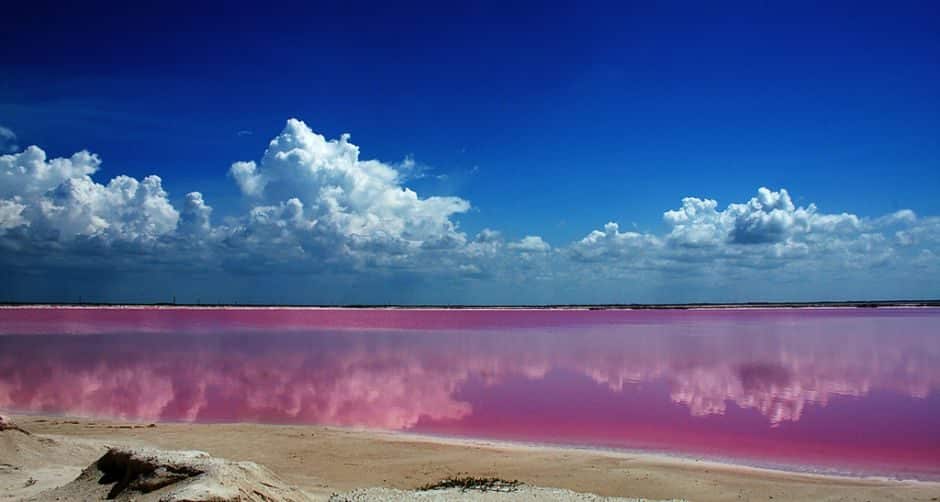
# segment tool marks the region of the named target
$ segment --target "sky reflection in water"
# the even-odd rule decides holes
[[[940,478],[940,311],[933,309],[803,311],[496,313],[397,312],[360,314],[331,311],[211,311],[153,310],[121,311],[5,310],[0,312],[0,410],[173,421],[239,421],[344,425],[465,436],[659,450],[694,455],[740,458],[763,464],[790,464],[849,472],[883,473],[929,478]]]

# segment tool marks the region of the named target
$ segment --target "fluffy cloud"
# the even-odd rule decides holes
[[[0,158],[0,266],[8,270],[74,269],[97,263],[99,269],[120,263],[123,268],[160,274],[165,268],[214,270],[228,277],[283,273],[304,277],[327,274],[344,274],[383,283],[393,277],[401,284],[417,285],[427,280],[455,292],[466,292],[471,282],[490,301],[551,301],[560,303],[584,301],[672,301],[647,296],[649,291],[683,280],[683,301],[708,300],[713,291],[746,290],[748,298],[773,296],[762,284],[799,277],[820,278],[822,285],[838,284],[832,278],[891,277],[896,283],[940,277],[940,217],[921,217],[906,209],[872,219],[848,213],[824,213],[815,205],[797,206],[787,190],[760,187],[750,199],[721,206],[717,200],[695,197],[682,198],[680,207],[663,213],[664,232],[624,230],[613,221],[573,242],[553,246],[536,234],[513,240],[490,228],[470,238],[460,229],[457,218],[470,209],[470,202],[458,197],[420,196],[405,184],[415,177],[416,162],[411,158],[396,164],[360,159],[360,151],[347,134],[332,140],[313,132],[305,123],[291,118],[258,160],[233,162],[228,173],[247,206],[243,213],[218,216],[200,192],[188,192],[175,207],[157,175],[138,179],[120,175],[106,182],[94,180],[102,161],[98,156],[84,150],[66,158],[50,158],[36,145]],[[529,297],[536,291],[555,291],[566,296]],[[851,296],[859,294],[845,287],[828,290]],[[598,280],[607,281],[609,295],[596,285]],[[437,299],[433,301],[462,301],[459,296]],[[388,301],[396,301],[396,291],[388,291]]]
[[[210,219],[212,208],[206,204],[200,192],[191,192],[186,195],[184,206],[179,219],[179,229],[181,233],[189,235],[204,235],[209,233],[211,226]]]
[[[805,230],[808,226],[808,221],[810,212],[802,208],[796,209],[785,188],[776,193],[762,186],[758,191],[758,195],[745,204],[730,204],[726,212],[732,223],[730,235],[732,242],[740,244],[753,244],[777,242],[785,240],[791,232]]]
[[[572,257],[576,260],[586,262],[630,260],[637,263],[662,247],[662,240],[654,235],[635,232],[621,232],[618,223],[609,222],[603,226],[603,230],[595,230],[579,241],[572,244],[570,250]]]
[[[910,209],[873,219],[846,213],[833,214],[820,212],[814,204],[798,208],[785,188],[777,191],[762,187],[745,203],[730,203],[722,210],[714,199],[685,197],[679,209],[665,211],[663,218],[668,230],[664,235],[636,232],[621,232],[617,223],[609,223],[570,246],[569,253],[578,261],[618,263],[621,270],[655,269],[663,272],[678,271],[689,274],[690,266],[730,276],[749,270],[792,269],[803,266],[805,271],[824,269],[831,272],[848,268],[865,269],[882,266],[899,266],[912,257],[904,245],[919,239],[923,242],[929,241],[931,219],[920,220]]]
[[[471,208],[469,202],[456,197],[437,197],[421,198],[412,190],[401,185],[401,177],[394,167],[375,160],[359,160],[359,147],[349,142],[349,135],[343,135],[337,140],[329,140],[314,132],[302,121],[291,119],[279,136],[272,140],[260,162],[235,162],[229,170],[243,194],[273,208],[275,204],[289,204],[290,210],[285,214],[291,221],[284,224],[306,227],[313,231],[330,235],[354,248],[364,249],[389,247],[394,250],[415,249],[425,246],[453,247],[464,243],[465,237],[450,218]],[[276,211],[267,210],[265,218],[270,218]]]
[[[526,236],[519,241],[510,243],[508,247],[513,250],[526,253],[542,253],[550,251],[551,246],[539,236]]]
[[[718,201],[691,197],[684,198],[680,209],[664,212],[664,222],[671,227],[668,238],[676,244],[693,247],[726,244],[766,244],[783,242],[809,232],[838,233],[848,233],[860,230],[861,222],[857,216],[848,214],[820,214],[813,203],[806,207],[796,207],[786,189],[774,191],[761,186],[756,196],[745,203],[732,203],[723,211],[718,211]]]
[[[118,176],[105,185],[98,184],[87,177],[67,180],[40,200],[41,212],[52,228],[58,231],[62,239],[67,240],[75,236],[87,236],[102,237],[109,240],[150,240],[173,231],[176,227],[179,215],[169,202],[159,177],[151,175],[141,181],[125,176]]]
[[[710,199],[702,199],[691,197],[682,198],[682,207],[677,210],[672,210],[664,212],[664,220],[671,228],[668,238],[681,245],[694,247],[716,245],[724,240],[723,235],[727,235],[726,224],[717,210],[717,201]]]
[[[7,229],[28,225],[32,237],[56,240],[66,242],[79,238],[97,239],[109,243],[113,241],[143,241],[152,240],[175,230],[179,214],[169,201],[158,176],[149,176],[141,181],[125,176],[114,177],[106,186],[93,181],[91,175],[98,170],[101,160],[85,150],[67,158],[47,159],[45,151],[35,146],[31,146],[20,153],[0,156],[0,227]]]
[[[0,126],[0,153],[12,153],[19,149],[17,143],[16,145],[17,138],[14,132],[8,128]]]
[[[271,141],[260,162],[235,162],[229,172],[250,207],[244,215],[224,218],[220,225],[212,226],[212,208],[199,191],[186,194],[180,209],[174,208],[158,176],[149,176],[141,180],[119,175],[103,185],[92,178],[101,165],[101,158],[84,150],[67,158],[49,158],[41,148],[32,146],[19,153],[0,156],[0,232],[4,232],[7,248],[33,247],[46,258],[53,251],[64,258],[78,246],[110,247],[121,242],[121,252],[139,256],[156,253],[155,258],[165,262],[177,252],[183,262],[195,258],[186,252],[200,245],[200,258],[224,264],[236,273],[242,270],[285,269],[296,270],[428,267],[428,257],[449,253],[454,256],[430,261],[456,270],[454,260],[468,252],[466,238],[452,217],[471,208],[468,202],[457,197],[422,197],[402,184],[402,177],[393,166],[374,160],[359,160],[359,149],[346,135],[331,141],[315,133],[300,120],[289,120],[281,134]],[[540,246],[540,241],[522,240],[526,246]]]
[[[4,230],[28,224],[28,221],[24,218],[22,214],[26,206],[20,203],[18,197],[11,200],[0,200],[0,230]]]
[[[86,151],[81,151],[68,158],[47,159],[46,153],[38,146],[31,146],[19,153],[0,156],[0,175],[3,179],[0,183],[0,197],[5,198],[13,196],[41,196],[70,179],[82,179],[97,171],[101,163],[97,156]]]

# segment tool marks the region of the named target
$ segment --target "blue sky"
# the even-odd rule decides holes
[[[940,214],[940,9],[932,2],[401,3],[165,4],[152,7],[90,3],[74,7],[39,3],[8,6],[0,24],[0,125],[16,136],[7,149],[10,155],[37,144],[52,159],[88,149],[102,159],[92,177],[100,185],[121,174],[141,180],[152,173],[160,177],[170,205],[182,211],[188,192],[200,192],[216,224],[233,231],[251,210],[290,199],[252,198],[228,174],[234,162],[260,160],[289,117],[331,140],[349,132],[362,160],[376,159],[402,173],[401,183],[420,197],[457,197],[470,208],[445,215],[469,243],[485,228],[499,231],[506,246],[527,236],[537,236],[551,248],[537,276],[548,277],[537,289],[587,291],[568,295],[532,295],[531,301],[681,301],[767,298],[751,288],[755,275],[682,285],[669,278],[640,277],[652,268],[661,274],[662,264],[615,272],[625,262],[641,262],[638,254],[616,254],[617,266],[594,262],[590,272],[639,284],[630,292],[614,287],[599,292],[570,278],[585,276],[570,265],[571,247],[608,222],[618,222],[620,231],[666,238],[674,228],[662,213],[681,207],[684,196],[717,200],[717,208],[749,201],[760,187],[786,189],[795,209],[815,204],[819,214],[844,214],[871,221],[907,208],[918,216],[910,229],[863,227],[859,235],[916,230],[928,237],[903,253],[891,247],[900,263],[932,253],[937,238],[931,218]],[[359,257],[330,269],[308,270],[319,279],[343,269],[342,292],[320,297],[306,282],[282,301],[423,301],[424,298],[488,303],[490,293],[505,290],[478,262],[453,264],[482,270],[472,281],[399,263],[391,273],[384,259]],[[904,295],[909,275],[924,278],[925,271],[882,272],[863,266],[864,274],[816,262],[811,270],[824,271],[817,289],[786,291],[785,298]],[[33,250],[39,261],[29,261],[10,230],[5,237],[21,256],[4,262],[11,277],[38,275],[53,283],[51,250]],[[76,258],[71,244],[54,257],[58,268],[77,275],[96,268]],[[4,292],[8,300],[55,294],[32,285],[36,280],[18,280]],[[493,277],[534,279],[516,257],[500,259]],[[239,268],[222,268],[204,283],[247,280]],[[699,272],[723,270],[727,253],[698,262]],[[136,265],[135,273],[166,277],[165,265]],[[308,259],[324,264],[337,257],[301,245]],[[392,235],[417,246],[442,235]],[[802,244],[801,237],[788,231],[769,245]],[[928,281],[909,295],[940,295]],[[92,239],[105,235],[89,227],[68,230]],[[98,253],[113,259],[117,252],[111,237]],[[388,274],[416,292],[403,298]],[[693,257],[669,255],[670,265],[693,263]],[[102,292],[101,298],[121,299],[128,291]],[[127,282],[130,273],[112,271],[115,283]],[[47,222],[64,241],[64,227]],[[194,287],[171,281],[166,290]],[[299,199],[311,210],[320,199]],[[141,243],[139,234],[116,241]],[[272,273],[288,259],[270,261]]]

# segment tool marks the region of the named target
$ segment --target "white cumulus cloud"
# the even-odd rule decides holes
[[[0,230],[4,230],[13,228],[24,225],[28,225],[28,221],[23,217],[22,213],[26,206],[20,203],[18,197],[11,200],[0,199]]]
[[[653,235],[636,232],[621,232],[618,224],[614,222],[609,222],[603,226],[603,230],[595,230],[579,241],[573,243],[570,247],[573,256],[576,260],[585,262],[611,260],[637,260],[662,246],[661,239]]]
[[[518,241],[509,243],[508,247],[513,250],[521,252],[532,253],[543,253],[551,250],[551,246],[539,236],[526,236]]]
[[[149,176],[141,181],[127,176],[114,177],[106,186],[95,182],[90,176],[99,169],[101,161],[97,156],[86,151],[79,152],[68,158],[47,159],[46,153],[38,147],[31,146],[22,152],[0,156],[0,204],[3,208],[3,227],[8,228],[23,225],[48,237],[50,232],[57,240],[68,241],[80,236],[113,241],[149,240],[172,232],[176,227],[179,214],[170,203],[158,176]]]
[[[728,243],[739,244],[764,244],[784,242],[799,235],[814,232],[852,232],[860,229],[860,218],[850,214],[820,214],[813,203],[806,207],[796,207],[787,190],[773,191],[763,186],[747,203],[730,203],[725,210],[719,211],[716,200],[687,197],[682,200],[682,208],[664,212],[664,222],[671,227],[668,237],[674,243],[689,247],[710,246]]]
[[[86,151],[77,152],[69,158],[61,158],[47,159],[46,152],[36,146],[31,146],[19,153],[0,156],[0,198],[15,196],[32,196],[41,195],[68,180],[86,177],[97,171],[101,162],[97,156]]]
[[[617,223],[610,223],[570,246],[571,255],[577,260],[589,262],[603,261],[616,262],[626,269],[654,268],[662,271],[686,270],[693,264],[699,269],[731,275],[741,271],[801,266],[819,269],[869,268],[903,261],[896,245],[912,242],[925,234],[926,221],[919,221],[912,211],[904,210],[878,218],[868,219],[847,213],[821,213],[815,204],[797,207],[786,189],[775,191],[762,187],[746,202],[729,204],[722,210],[714,199],[683,197],[681,207],[664,213],[663,218],[668,230],[663,236],[637,232],[620,232]]]
[[[459,227],[458,218],[472,206],[461,197],[420,195],[406,185],[419,165],[410,156],[399,164],[363,159],[348,135],[328,140],[299,120],[290,119],[257,160],[231,163],[232,192],[241,193],[244,210],[218,215],[200,191],[185,192],[177,208],[156,174],[139,179],[121,175],[108,180],[95,180],[103,160],[88,151],[51,159],[38,145],[0,156],[0,267],[8,270],[93,268],[97,270],[132,269],[160,274],[165,270],[213,270],[227,278],[286,274],[298,282],[327,274],[407,285],[434,283],[456,295],[474,286],[483,296],[496,294],[513,302],[532,301],[533,291],[549,292],[546,301],[649,301],[643,292],[681,287],[682,299],[708,299],[711,292],[773,296],[782,282],[816,278],[821,291],[857,296],[850,283],[866,280],[877,288],[889,278],[904,286],[913,278],[931,292],[930,278],[940,278],[940,217],[920,216],[907,209],[874,218],[843,212],[823,212],[815,204],[797,205],[787,190],[761,187],[751,197],[724,205],[708,197],[684,197],[678,208],[663,212],[663,231],[624,230],[613,221],[573,242],[554,247],[530,230],[520,238],[486,227],[470,239]],[[389,287],[392,302],[401,288]]]
[[[204,235],[209,233],[211,228],[211,224],[210,220],[212,209],[203,199],[203,195],[199,192],[191,192],[186,195],[184,206],[179,218],[179,229],[181,233],[192,235]]]
[[[281,133],[271,141],[260,162],[235,162],[229,171],[244,195],[263,207],[273,208],[294,199],[301,207],[285,216],[293,221],[284,223],[331,236],[352,248],[363,249],[385,248],[401,250],[432,246],[452,247],[464,243],[465,237],[457,228],[451,216],[468,211],[470,205],[466,200],[456,197],[419,197],[417,193],[401,184],[402,176],[394,167],[376,160],[360,160],[358,147],[349,141],[349,135],[342,135],[339,139],[329,140],[313,131],[303,121],[290,119]],[[263,210],[266,219],[277,216],[278,210]]]

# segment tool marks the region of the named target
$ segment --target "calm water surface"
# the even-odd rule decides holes
[[[881,309],[633,311],[504,311],[92,309],[30,309],[0,309],[0,408],[7,411],[171,421],[236,421],[354,426],[446,435],[647,450],[802,469],[940,479],[940,309]]]

